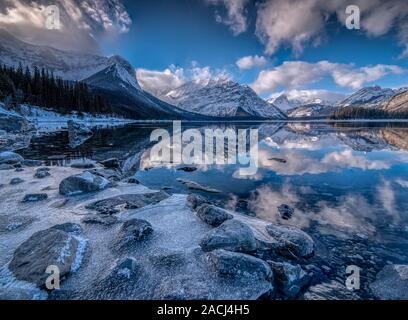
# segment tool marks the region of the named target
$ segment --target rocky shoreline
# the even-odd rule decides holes
[[[271,299],[356,299],[367,298],[390,299],[408,299],[408,265],[387,265],[363,294],[347,289],[342,279],[329,277],[318,258],[319,242],[298,228],[270,223],[219,207],[204,197],[196,194],[172,194],[147,188],[134,179],[123,175],[120,163],[114,159],[99,162],[78,162],[69,167],[43,167],[41,162],[28,160],[13,152],[2,152],[0,156],[0,204],[0,299]],[[47,277],[46,268],[51,265],[58,266],[61,276],[61,289],[48,291],[44,284]]]

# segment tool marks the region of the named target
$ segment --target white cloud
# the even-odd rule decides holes
[[[255,81],[251,86],[257,93],[273,92],[273,90],[279,87],[289,90],[317,82],[323,78],[329,76],[338,85],[342,87],[348,87],[354,89],[358,89],[367,83],[377,80],[388,74],[398,74],[403,72],[403,69],[394,65],[381,65],[369,66],[357,68],[349,64],[344,64],[334,63],[327,61],[323,61],[312,63],[301,61],[286,61],[281,65],[269,70],[262,70]]]
[[[201,67],[197,62],[193,61],[190,68],[182,68],[172,65],[164,70],[151,70],[140,68],[136,70],[137,79],[142,89],[158,97],[161,97],[170,91],[179,87],[190,80],[198,83],[207,81],[211,79],[230,78],[230,75],[223,69],[213,69],[208,66]]]
[[[218,23],[222,23],[226,25],[230,28],[234,35],[238,35],[246,31],[248,27],[247,17],[245,15],[245,7],[249,0],[204,0],[208,3],[212,5],[223,5],[226,10],[226,16],[224,16],[217,11],[216,14],[216,20]]]
[[[256,67],[261,67],[267,64],[267,60],[265,57],[256,55],[254,56],[246,56],[241,58],[236,61],[236,65],[237,65],[239,69],[243,70],[247,70]]]
[[[98,37],[108,34],[111,35],[127,32],[132,24],[131,18],[120,0],[56,0],[51,2],[43,0],[34,1],[28,0],[3,0],[0,4],[0,27],[5,28],[21,39],[36,44],[47,45],[62,49],[71,49],[81,51],[98,51]],[[60,28],[56,30],[49,30],[46,28],[47,14],[46,7],[51,4],[57,6],[60,13]]]
[[[351,4],[349,0],[338,0],[334,1],[320,0],[269,0],[258,6],[256,26],[256,34],[265,45],[265,52],[268,54],[273,54],[282,46],[290,47],[297,54],[301,53],[306,45],[314,45],[318,44],[327,36],[326,31],[328,18],[335,17],[343,26],[347,17],[345,10],[347,6]],[[360,7],[361,17],[361,29],[367,36],[372,37],[382,36],[396,30],[396,35],[400,45],[404,47],[404,53],[408,55],[408,27],[407,23],[408,15],[408,6],[406,0],[355,0],[351,3]]]

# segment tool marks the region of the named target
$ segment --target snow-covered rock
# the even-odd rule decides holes
[[[298,107],[303,104],[301,101],[297,100],[289,100],[286,94],[281,94],[279,96],[267,99],[267,102],[273,105],[281,110],[281,111],[286,112],[290,110],[291,109]]]
[[[249,86],[236,83],[228,79],[221,78],[219,79],[212,79],[188,82],[162,96],[162,99],[187,111],[198,113],[205,115],[219,117],[251,117],[280,119],[285,119],[285,115],[273,105],[269,104],[258,96]]]
[[[378,86],[374,86],[368,87],[363,88],[352,94],[338,104],[338,106],[343,107],[351,106],[372,107],[377,108],[382,106],[382,104],[386,102],[396,94],[395,90],[388,88],[382,88]]]
[[[299,107],[292,109],[288,111],[288,116],[292,118],[327,118],[337,110],[338,110],[338,107],[328,105],[318,104],[306,104],[308,105],[303,105]]]

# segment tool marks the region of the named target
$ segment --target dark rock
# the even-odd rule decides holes
[[[278,210],[279,214],[282,219],[288,220],[292,217],[294,213],[294,209],[289,206],[285,204],[281,204],[283,205],[278,206]]]
[[[140,181],[138,179],[134,178],[129,178],[127,181],[127,183],[136,184],[140,184]]]
[[[88,170],[89,172],[93,174],[104,178],[109,180],[110,181],[114,181],[116,182],[121,180],[122,179],[122,175],[118,170],[114,169],[109,169],[100,168],[96,169]]]
[[[152,254],[148,256],[148,261],[149,260],[153,267],[162,269],[171,269],[171,270],[177,267],[185,265],[186,260],[185,257],[185,253],[181,251],[177,251],[165,249],[158,249],[157,251]]]
[[[303,299],[308,300],[359,300],[360,298],[355,294],[351,291],[347,289],[344,285],[336,281],[322,283],[312,286],[307,290],[303,296]]]
[[[13,258],[9,265],[9,269],[17,279],[33,283],[41,288],[45,286],[45,282],[49,275],[46,271],[47,267],[51,265],[56,265],[59,269],[61,279],[65,278],[69,273],[76,270],[80,262],[77,255],[80,248],[80,244],[77,238],[68,233],[57,228],[52,228],[35,233],[18,247],[14,253]]]
[[[123,224],[119,232],[118,239],[117,243],[121,245],[126,245],[134,243],[141,241],[145,239],[153,233],[153,227],[148,221],[140,219],[132,219],[123,223]]]
[[[220,190],[202,185],[196,182],[184,179],[178,178],[177,181],[183,184],[188,188],[192,190],[197,190],[206,192],[211,193],[222,193]]]
[[[26,203],[27,202],[34,202],[46,200],[48,197],[48,195],[44,193],[40,193],[42,194],[29,194],[25,195],[22,201],[22,202]]]
[[[56,225],[52,227],[51,228],[51,229],[55,229],[63,231],[71,234],[78,235],[82,232],[82,230],[81,226],[75,223],[64,223],[62,224]]]
[[[109,226],[114,224],[118,222],[118,220],[115,216],[109,215],[105,215],[91,214],[86,216],[81,220],[83,223],[94,224],[99,224]]]
[[[43,165],[43,161],[39,160],[31,160],[27,159],[22,162],[22,164],[23,166],[32,167],[42,166]]]
[[[217,228],[209,231],[199,243],[203,251],[210,251],[216,249],[222,249],[239,252],[254,252],[257,248],[257,242],[253,232],[250,227],[239,221],[234,219],[226,221]]]
[[[19,167],[20,168],[17,168],[16,167],[15,172],[20,172],[24,171],[24,169]]]
[[[11,185],[16,185],[24,182],[24,180],[20,178],[16,177],[18,178],[12,178],[10,182]]]
[[[104,199],[94,202],[86,206],[87,209],[92,210],[101,211],[115,208],[115,207],[124,205],[127,209],[134,209],[141,208],[147,205],[155,204],[169,197],[169,195],[162,191],[150,193],[140,194],[125,194]]]
[[[281,163],[286,163],[287,161],[287,160],[280,158],[268,158],[268,160],[273,161],[275,161]]]
[[[233,216],[225,210],[216,206],[205,203],[201,205],[196,209],[197,215],[201,220],[210,225],[216,227],[220,225],[225,221],[233,218]],[[196,197],[196,202],[201,200],[198,200]]]
[[[24,159],[22,156],[16,153],[8,151],[3,151],[5,152],[0,152],[0,164],[11,164],[20,163],[25,160]]]
[[[203,197],[199,195],[193,194],[189,194],[187,198],[187,204],[194,210],[200,206],[205,203],[210,204],[210,201]]]
[[[109,186],[109,181],[102,177],[94,175],[87,171],[80,174],[71,176],[66,178],[62,180],[59,186],[59,194],[68,196],[80,194],[85,193],[101,191]]]
[[[122,261],[118,263],[114,270],[114,274],[119,277],[123,277],[124,278],[129,279],[133,277],[138,274],[139,274],[141,267],[140,265],[135,258],[131,257],[127,257]]]
[[[311,237],[301,230],[297,228],[291,226],[271,225],[266,225],[266,230],[277,242],[277,252],[283,256],[291,259],[306,258],[311,257],[314,253],[315,246],[314,242]]]
[[[376,298],[383,300],[408,300],[408,265],[387,265],[378,273],[375,281],[370,284],[370,288]]]
[[[79,162],[71,164],[72,169],[73,168],[82,169],[90,169],[95,167],[95,165],[93,163],[89,162]]]
[[[68,120],[67,124],[68,126],[68,132],[69,144],[71,148],[74,148],[80,145],[81,145],[87,140],[93,136],[93,133],[91,129],[82,124],[74,122],[73,120]]]
[[[120,166],[119,160],[116,158],[111,158],[98,162],[106,168],[113,169],[119,168]]]
[[[258,278],[264,279],[269,281],[273,281],[273,275],[271,270],[268,264],[264,261],[258,258],[242,253],[231,252],[226,250],[218,249],[220,250],[215,250],[207,254],[208,260],[211,266],[215,269],[217,273],[223,276],[239,277],[247,274],[256,276]]]
[[[46,167],[41,167],[43,168],[38,168],[35,173],[34,176],[36,178],[41,179],[45,178],[49,176],[51,176],[50,171],[49,173],[50,169]]]
[[[288,263],[284,262],[278,262],[268,261],[268,265],[269,264],[274,274],[274,278],[277,285],[278,290],[282,293],[284,297],[291,298],[295,298],[299,293],[311,280],[309,275],[298,265],[292,265]]]
[[[181,167],[177,168],[178,171],[191,172],[193,172],[197,170],[197,168],[196,167],[192,167],[184,166],[186,167]]]

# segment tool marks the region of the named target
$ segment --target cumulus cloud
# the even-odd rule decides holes
[[[98,51],[98,46],[97,41],[99,37],[109,35],[109,36],[128,31],[132,23],[131,19],[125,8],[120,0],[56,0],[52,2],[46,1],[16,0],[3,0],[0,5],[0,27],[5,28],[23,40],[33,43],[47,45],[58,48],[82,51]],[[55,5],[59,11],[60,24],[58,29],[54,29],[50,30],[46,28],[49,13],[46,8],[50,5]]]
[[[281,65],[269,70],[262,70],[255,81],[251,86],[257,93],[263,93],[272,92],[277,88],[281,87],[285,89],[293,89],[310,84],[315,83],[325,77],[331,77],[336,84],[342,87],[348,87],[354,89],[358,89],[367,83],[375,81],[389,74],[399,74],[404,71],[401,67],[394,65],[379,65],[362,67],[358,68],[350,64],[333,63],[328,61],[320,61],[315,63],[311,63],[302,61],[286,61]]]
[[[345,11],[346,7],[351,4],[349,0],[338,0],[334,1],[320,0],[268,0],[258,6],[256,25],[256,34],[265,45],[265,52],[268,54],[273,54],[282,46],[290,47],[297,54],[301,53],[306,45],[315,45],[320,43],[326,36],[327,20],[333,17],[337,18],[338,22],[344,25],[347,17]],[[408,27],[407,23],[408,13],[408,8],[406,0],[355,0],[351,3],[360,7],[361,17],[361,29],[367,36],[374,37],[382,36],[395,30],[398,41],[404,48],[404,55],[408,54],[408,47],[407,43],[408,35]]]
[[[261,67],[267,64],[267,60],[265,57],[256,55],[254,56],[246,56],[241,58],[236,61],[236,65],[237,65],[239,69],[244,70],[253,69],[251,68],[257,67]]]
[[[222,23],[226,25],[230,28],[234,35],[238,35],[246,31],[248,27],[248,23],[247,20],[245,7],[249,0],[205,0],[208,4],[218,6],[223,5],[226,11],[226,15],[220,14],[217,9],[215,17],[218,23]]]
[[[136,70],[137,79],[142,89],[158,97],[161,97],[172,90],[177,88],[189,81],[193,81],[197,83],[201,83],[211,79],[230,78],[230,76],[225,69],[214,69],[208,66],[201,67],[197,62],[193,61],[190,67],[186,68],[177,67],[173,65],[170,66],[164,70],[150,70],[141,68]]]

